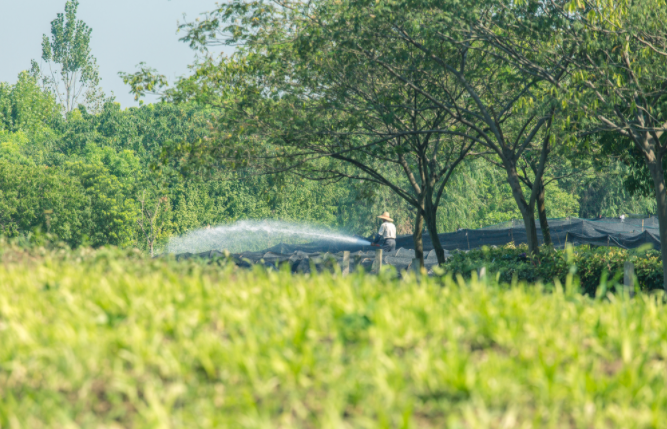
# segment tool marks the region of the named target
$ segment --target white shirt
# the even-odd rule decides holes
[[[378,235],[382,236],[385,239],[395,239],[396,237],[396,228],[394,224],[389,222],[384,222],[381,226],[379,230]]]

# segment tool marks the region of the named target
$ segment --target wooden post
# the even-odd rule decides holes
[[[347,276],[349,274],[350,270],[350,252],[348,251],[344,251],[343,253],[342,270],[342,274],[343,276]]]
[[[372,272],[376,273],[380,273],[380,272],[382,265],[382,258],[383,250],[381,249],[376,249],[375,254],[375,259]]]
[[[625,262],[624,267],[624,284],[626,291],[630,297],[634,297],[634,266],[632,262]]]
[[[484,266],[480,268],[479,273],[479,278],[480,280],[485,278],[486,276],[486,266],[485,268]]]

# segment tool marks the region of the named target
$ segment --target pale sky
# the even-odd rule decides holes
[[[216,0],[79,0],[78,19],[82,19],[92,29],[91,42],[92,54],[96,57],[102,79],[101,84],[107,95],[112,91],[123,107],[129,107],[137,104],[118,75],[117,71],[134,72],[136,65],[142,61],[166,75],[171,83],[178,76],[188,73],[187,65],[193,62],[195,53],[184,43],[178,41],[180,35],[176,34],[177,22],[182,21],[184,12],[188,21],[194,20],[199,14],[214,9]],[[0,82],[14,83],[20,71],[29,69],[31,58],[41,62],[41,42],[43,33],[50,37],[50,23],[59,12],[64,12],[65,0],[0,0],[0,61]]]

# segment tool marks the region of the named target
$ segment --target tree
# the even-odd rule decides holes
[[[86,198],[78,181],[62,171],[36,166],[18,165],[0,158],[0,235],[14,237],[39,231],[47,233],[47,229],[61,240],[71,245],[79,245],[87,231],[85,227],[86,207]]]
[[[350,82],[364,82],[362,73],[351,74],[345,81],[341,77],[356,64],[344,58],[354,58],[360,71],[380,76],[384,86],[396,88],[406,88],[429,104],[420,106],[444,119],[440,128],[420,128],[419,133],[466,139],[487,148],[489,158],[504,169],[527,230],[530,252],[536,252],[538,246],[534,209],[542,188],[541,181],[552,148],[551,125],[560,108],[549,88],[567,79],[569,53],[567,44],[552,38],[550,42],[562,48],[557,55],[536,50],[524,40],[526,35],[546,37],[554,23],[543,17],[549,6],[538,2],[479,1],[442,3],[426,0],[385,3],[377,1],[346,3],[325,1],[304,3],[287,1],[249,2],[239,0],[221,6],[206,20],[188,25],[186,39],[196,48],[222,40],[245,47],[243,51],[251,53],[242,69],[255,73],[253,83],[276,78],[259,93],[280,97],[290,91],[305,99],[336,99],[332,105],[342,111],[351,106],[330,95],[337,84],[341,94],[359,94],[361,87]],[[533,189],[524,189],[520,177],[519,164],[527,151],[538,153]],[[265,68],[257,66],[257,58],[267,57]],[[322,70],[327,66],[333,71],[324,77]],[[410,104],[397,102],[402,108]]]
[[[58,120],[58,107],[53,95],[41,88],[36,77],[23,70],[18,76],[17,82],[12,85],[4,82],[0,83],[0,131],[7,131],[12,132],[23,131],[32,135],[44,130]]]
[[[637,159],[639,166],[633,163],[633,167],[629,167],[612,155],[602,155],[596,165],[596,170],[587,178],[576,184],[581,207],[579,216],[583,218],[598,217],[617,217],[623,214],[649,214],[656,213],[656,201],[652,181],[644,162],[643,155]],[[635,180],[640,178],[640,183]]]
[[[156,242],[163,233],[165,222],[164,213],[169,210],[169,199],[165,196],[158,196],[156,197],[152,195],[146,196],[146,192],[143,190],[138,198],[140,205],[140,216],[136,221],[146,241],[146,245],[149,250],[151,258],[154,256],[154,249]]]
[[[518,166],[519,178],[528,189],[535,190],[536,194],[536,205],[544,246],[553,246],[551,238],[547,215],[546,194],[547,186],[559,180],[581,177],[591,172],[592,167],[588,153],[571,144],[568,136],[569,130],[563,130],[564,124],[549,127],[554,139],[561,143],[556,146],[555,150],[548,153],[550,161],[541,176],[539,175],[540,159],[540,151],[535,151],[530,148],[524,152]]]
[[[525,224],[530,252],[536,252],[538,247],[534,210],[542,188],[542,176],[546,168],[553,143],[552,124],[558,109],[554,98],[547,89],[547,83],[557,84],[567,76],[567,54],[546,56],[524,41],[526,34],[538,34],[545,29],[540,16],[543,12],[542,4],[531,2],[521,3],[492,1],[445,4],[438,2],[423,1],[398,4],[398,9],[370,5],[365,12],[386,23],[375,31],[376,37],[395,38],[406,41],[422,51],[426,60],[419,68],[433,73],[429,81],[438,82],[456,81],[461,86],[464,97],[444,90],[439,94],[413,80],[393,64],[379,60],[379,64],[391,71],[395,78],[414,88],[468,129],[465,137],[474,140],[490,152],[489,160],[504,169],[515,200]],[[520,164],[529,151],[533,153],[534,179],[528,189],[522,187]],[[540,67],[525,67],[527,58]]]
[[[42,58],[49,66],[49,76],[44,78],[49,88],[53,92],[66,113],[70,112],[81,103],[87,106],[89,110],[96,112],[100,110],[106,99],[99,85],[100,79],[95,57],[91,54],[90,43],[91,29],[81,20],[76,19],[78,0],[66,1],[65,8],[65,13],[59,13],[51,23],[51,40],[43,34],[42,49]],[[33,69],[39,74],[39,68],[33,60]]]
[[[577,124],[581,135],[614,135],[620,140],[635,148],[641,155],[652,181],[659,223],[665,286],[667,291],[667,191],[665,187],[665,173],[664,160],[667,149],[667,86],[664,76],[667,71],[667,32],[663,23],[667,20],[667,10],[661,1],[649,0],[621,0],[601,3],[584,1],[577,3],[569,3],[554,11],[568,23],[560,31],[576,48],[575,74],[563,101],[572,104],[572,109],[579,113]]]
[[[87,199],[87,206],[84,211],[85,215],[85,222],[84,227],[87,232],[89,244],[96,247],[107,245],[112,245],[125,247],[135,243],[135,220],[139,216],[137,204],[130,196],[129,190],[117,177],[110,174],[107,168],[103,166],[78,162],[69,162],[64,166],[64,170],[77,179]]]
[[[505,170],[482,159],[474,158],[466,161],[452,178],[443,197],[439,222],[443,230],[449,232],[462,228],[474,229],[504,223],[521,217],[507,180]],[[545,176],[545,182],[549,191],[545,193],[545,207],[549,207],[549,216],[559,218],[579,215],[578,193],[579,186],[585,182],[581,175],[572,175],[571,171],[575,171],[569,163],[562,163],[557,158]]]
[[[370,182],[387,187],[416,209],[415,242],[418,257],[423,257],[421,240],[422,224],[426,222],[440,263],[444,263],[444,251],[438,238],[437,211],[445,186],[458,164],[469,154],[475,142],[448,130],[454,126],[447,112],[435,108],[429,99],[394,79],[353,46],[346,47],[345,33],[355,29],[342,20],[336,20],[331,27],[311,23],[306,10],[288,17],[282,14],[285,9],[275,8],[265,17],[267,38],[254,37],[248,20],[246,56],[238,61],[221,62],[217,69],[211,68],[211,61],[203,63],[196,71],[197,78],[210,72],[209,82],[198,81],[207,100],[221,100],[208,91],[208,83],[218,81],[220,76],[235,76],[232,80],[242,82],[246,91],[238,96],[244,101],[229,105],[216,140],[195,148],[209,150],[209,158],[224,159],[237,166],[273,173],[287,171],[312,180],[329,182],[347,179]],[[386,41],[374,41],[373,48],[399,61],[408,70],[418,50],[408,44],[392,45]],[[323,3],[315,12],[322,22],[336,17],[339,9]],[[287,18],[298,30],[283,34],[276,22]],[[180,82],[181,91],[172,91],[169,96],[174,97],[192,90],[192,86]],[[149,87],[155,80],[151,77],[146,85],[134,83],[135,88]],[[266,52],[264,48],[268,44],[282,47]],[[191,35],[200,30],[200,25],[190,29]],[[224,14],[230,10],[223,7],[217,12]]]

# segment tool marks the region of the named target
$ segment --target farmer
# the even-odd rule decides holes
[[[384,212],[381,216],[377,216],[384,221],[380,227],[376,238],[374,242],[381,245],[384,252],[390,252],[395,250],[396,244],[396,228],[393,223],[393,219],[391,219],[388,212]]]

